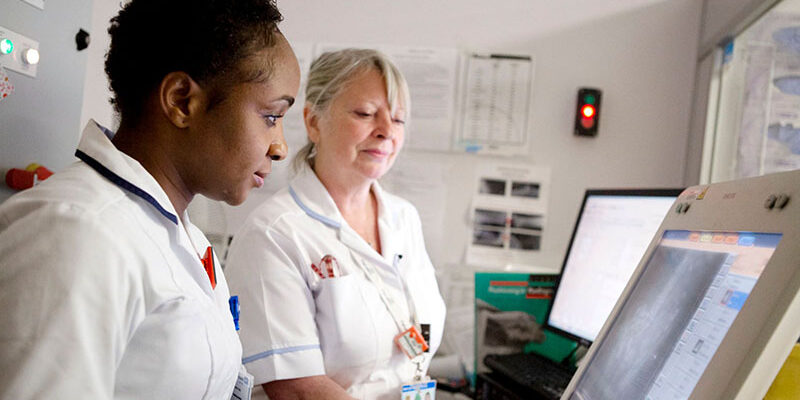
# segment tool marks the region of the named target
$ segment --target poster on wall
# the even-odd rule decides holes
[[[498,268],[510,266],[534,266],[532,261],[541,250],[546,220],[550,175],[550,168],[519,163],[487,163],[478,167],[476,180],[475,191],[470,209],[471,219],[471,230],[466,252],[466,262],[470,264]]]
[[[529,142],[527,129],[532,88],[533,62],[531,56],[507,55],[472,55],[467,61],[463,103],[460,127],[454,146],[456,150],[471,153],[497,155],[524,155],[528,153]]]
[[[774,12],[766,15],[735,40],[732,64],[726,65],[726,71],[740,66],[743,71],[743,95],[736,154],[736,177],[747,177],[800,168],[800,14],[789,12]]]

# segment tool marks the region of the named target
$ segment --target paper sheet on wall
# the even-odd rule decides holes
[[[474,269],[467,265],[454,264],[437,268],[437,280],[439,284],[441,294],[445,302],[447,310],[442,346],[437,354],[457,354],[460,358],[463,367],[470,376],[474,369],[475,297],[475,290]]]
[[[298,61],[301,75],[300,88],[297,94],[294,105],[292,106],[283,118],[283,124],[284,134],[292,157],[303,145],[307,144],[307,137],[305,127],[303,120],[303,111],[305,100],[305,88],[309,69],[314,56],[312,43],[304,42],[293,42],[292,46]]]
[[[323,43],[316,46],[315,54],[351,47],[377,49],[391,58],[406,78],[411,96],[411,115],[406,136],[406,148],[411,149],[431,151],[450,151],[456,111],[456,91],[457,85],[459,53],[457,49],[447,48],[377,45]]]
[[[541,248],[546,219],[549,190],[550,168],[520,163],[506,163],[486,162],[478,166],[472,205],[470,209],[472,230],[470,235],[465,258],[467,263],[485,268],[528,267],[535,267],[532,260]]]
[[[443,238],[445,201],[447,193],[444,177],[446,166],[439,162],[432,162],[425,157],[411,153],[403,150],[390,171],[381,180],[382,186],[391,193],[399,196],[409,201],[416,207],[421,219],[424,238],[429,255],[435,260],[434,250],[440,248]]]
[[[523,155],[528,153],[528,121],[533,72],[533,61],[529,56],[473,55],[468,59],[460,128],[454,147],[459,150],[471,153],[506,155]]]

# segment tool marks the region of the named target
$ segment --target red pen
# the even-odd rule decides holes
[[[321,278],[325,278],[321,271],[320,270],[316,265],[312,263],[311,266],[312,270]]]

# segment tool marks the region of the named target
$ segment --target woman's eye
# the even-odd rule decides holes
[[[263,117],[267,124],[267,125],[271,127],[276,125],[279,119],[283,117],[283,115],[266,115]]]
[[[394,118],[393,121],[395,123],[403,125],[405,124],[405,120],[397,118]]]
[[[368,112],[360,111],[354,111],[355,114],[360,117],[370,117],[372,114]]]

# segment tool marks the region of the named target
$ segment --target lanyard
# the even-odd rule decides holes
[[[399,276],[404,292],[411,319],[411,322],[404,319],[393,296],[389,292],[378,271],[361,257],[357,256],[354,251],[350,249],[351,256],[355,264],[362,270],[369,281],[375,286],[382,301],[386,307],[400,332],[404,331],[411,326],[416,326],[417,321],[415,308],[409,292],[407,286],[401,276]],[[395,256],[395,261],[394,266],[397,267],[397,262],[400,256]]]

